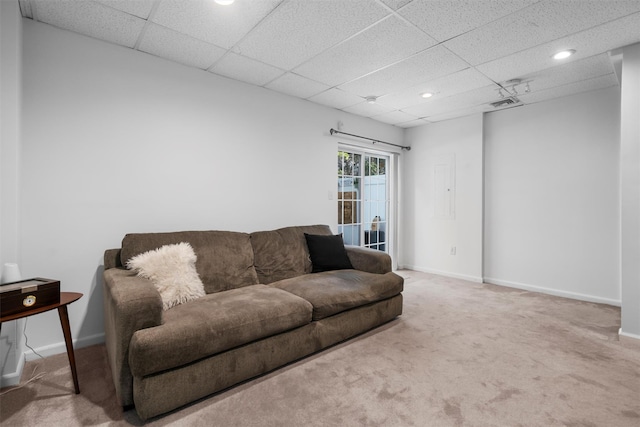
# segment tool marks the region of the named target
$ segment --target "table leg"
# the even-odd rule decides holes
[[[67,305],[62,306],[58,307],[58,311],[62,327],[69,360],[70,365],[76,394],[80,393],[78,381],[77,374],[74,351],[73,346],[70,327],[68,316]]]

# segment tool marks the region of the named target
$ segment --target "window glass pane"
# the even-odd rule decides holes
[[[360,199],[361,197],[361,179],[359,178],[353,178],[351,184],[350,189],[354,194],[353,200],[354,199]]]
[[[339,156],[342,166],[342,174],[346,176],[353,176],[354,158],[354,154],[349,152],[339,152]]]
[[[361,155],[357,154],[353,154],[353,175],[356,176],[360,176],[361,160]]]
[[[373,203],[369,201],[365,201],[364,204],[364,217],[363,219],[365,227],[365,231],[371,229],[371,223],[374,217],[373,210]]]
[[[360,245],[360,238],[359,240],[360,234],[360,227],[356,225],[354,227],[353,225],[351,232],[352,232],[351,237],[351,244],[356,245]]]
[[[386,207],[386,203],[383,201],[377,203],[376,215],[379,216],[379,221],[386,221],[387,217]]]
[[[353,245],[360,246],[360,225],[351,225],[349,226],[343,226],[343,239],[345,244],[349,245]]]
[[[365,171],[364,175],[366,176],[370,176],[372,174],[371,161],[371,157],[369,156],[365,156]]]
[[[355,203],[351,200],[344,202],[344,224],[351,224],[355,222],[356,222],[355,213],[356,215],[355,208]]]

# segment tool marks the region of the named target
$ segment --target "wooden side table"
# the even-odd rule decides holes
[[[76,394],[80,394],[75,359],[68,314],[67,306],[81,298],[83,295],[82,293],[68,292],[60,292],[60,302],[18,313],[0,317],[0,329],[2,323],[49,311],[57,308],[60,319],[63,332],[73,379]]]

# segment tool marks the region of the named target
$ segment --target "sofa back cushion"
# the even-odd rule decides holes
[[[267,284],[280,280],[311,273],[312,267],[304,234],[321,235],[332,235],[331,229],[326,225],[313,225],[311,226],[294,226],[271,231],[263,231],[251,233],[251,243],[253,247],[255,268],[260,283]]]
[[[192,246],[197,256],[196,269],[204,285],[207,294],[258,284],[258,277],[254,268],[254,257],[249,234],[229,231],[184,231],[182,232],[156,233],[141,233],[127,234],[122,241],[121,261],[124,266],[129,259],[141,253],[156,249],[165,245],[187,242]]]

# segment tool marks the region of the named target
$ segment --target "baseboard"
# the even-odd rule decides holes
[[[34,348],[38,355],[31,350],[27,348],[23,356],[29,361],[39,358],[38,354],[42,356],[47,357],[57,354],[64,353],[66,352],[66,345],[64,341],[55,343],[40,347]],[[73,340],[74,349],[86,347],[93,345],[99,344],[104,342],[105,333],[101,333]]]
[[[640,343],[640,335],[624,332],[623,333],[622,328],[620,328],[619,331],[619,336],[622,337],[634,339],[639,341],[638,342]]]
[[[531,285],[521,283],[502,280],[493,278],[485,277],[483,282],[491,284],[536,292],[578,300],[621,307],[621,301],[584,294],[571,292]]]
[[[17,385],[19,384],[24,366],[25,362],[25,357],[24,353],[18,356],[18,362],[16,367],[16,371],[12,373],[2,375],[0,378],[0,387],[5,387]]]
[[[406,265],[401,268],[412,270],[433,274],[454,278],[459,279],[465,280],[478,283],[482,283],[483,281],[482,277],[477,276],[473,276],[456,273],[428,268],[410,265]]]

